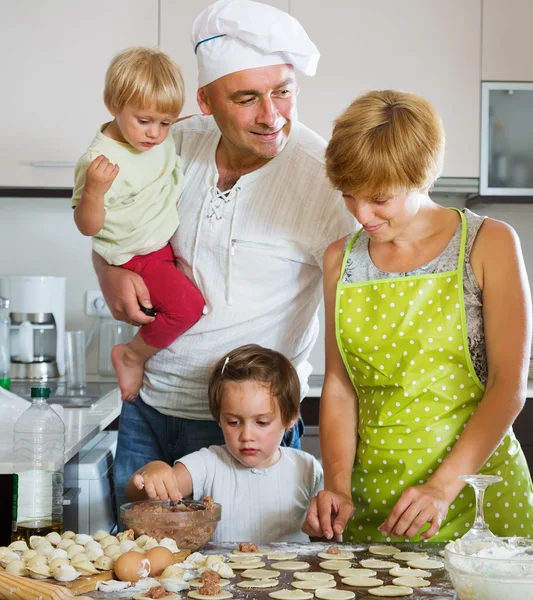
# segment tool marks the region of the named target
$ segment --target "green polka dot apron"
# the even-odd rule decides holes
[[[387,541],[378,529],[389,514],[404,488],[425,483],[452,448],[484,394],[484,387],[475,372],[469,350],[463,288],[463,272],[467,230],[465,216],[459,211],[462,221],[462,234],[457,269],[449,272],[388,278],[352,283],[338,283],[336,297],[336,332],[339,349],[359,400],[358,415],[358,448],[352,476],[352,490],[355,512],[345,531],[345,541]],[[485,496],[485,518],[495,535],[533,536],[533,489],[527,463],[513,432],[510,428],[502,442],[479,472],[503,476],[503,482],[489,486]],[[451,540],[464,535],[473,523],[475,511],[473,490],[467,485],[450,506],[447,517],[433,541]],[[342,268],[343,274],[352,247],[360,232],[347,245]]]

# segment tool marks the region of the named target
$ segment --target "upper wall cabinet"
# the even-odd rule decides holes
[[[92,0],[89,4],[66,0],[18,0],[1,3],[0,16],[2,31],[0,42],[2,93],[2,142],[0,150],[0,187],[73,187],[73,166],[86,148],[100,125],[110,118],[102,99],[105,71],[113,55],[124,48],[135,45],[158,46],[158,0]]]
[[[198,114],[200,112],[196,101],[197,81],[197,64],[191,41],[192,26],[195,19],[204,8],[211,4],[215,0],[189,0],[185,2],[179,2],[175,0],[160,0],[161,13],[160,42],[161,49],[169,54],[181,67],[185,81],[186,101],[182,115]],[[289,11],[289,0],[262,0],[264,4],[269,4],[287,12]]]
[[[317,75],[313,78],[300,77],[299,115],[301,120],[326,138],[330,136],[334,119],[357,95],[372,89],[399,89],[420,94],[433,103],[443,118],[447,136],[447,151],[443,176],[453,177],[479,177],[480,72],[481,0],[448,0],[444,2],[429,2],[425,0],[333,0],[327,1],[291,0],[291,13],[302,23],[322,54]]]
[[[482,80],[487,81],[533,81],[533,38],[532,34],[533,14],[533,0],[483,0],[482,43]]]

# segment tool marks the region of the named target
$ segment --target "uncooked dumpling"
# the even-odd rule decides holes
[[[341,569],[337,574],[342,578],[356,576],[373,577],[377,575],[376,571],[370,569],[360,568],[346,567],[348,568]]]

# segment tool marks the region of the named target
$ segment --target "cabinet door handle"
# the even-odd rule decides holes
[[[30,166],[38,168],[74,168],[76,165],[76,163],[66,162],[54,162],[38,161],[30,162]]]

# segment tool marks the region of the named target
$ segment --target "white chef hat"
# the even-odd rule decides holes
[[[254,68],[282,64],[290,64],[306,75],[311,76],[315,74],[320,55],[318,50],[298,21],[286,12],[265,4],[250,0],[219,0],[206,8],[194,21],[192,33],[192,43],[197,56],[199,73],[198,86],[201,87],[223,76],[234,72]]]

